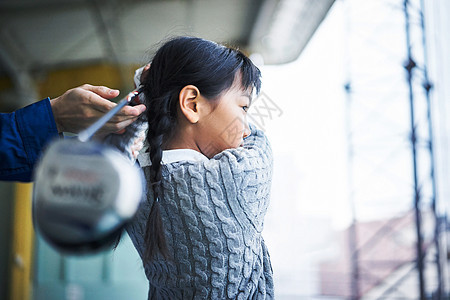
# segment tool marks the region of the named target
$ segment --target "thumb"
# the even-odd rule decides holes
[[[95,86],[87,84],[86,84],[82,86],[82,88],[88,91],[94,92],[96,94],[102,97],[107,99],[111,99],[116,97],[119,95],[119,91],[115,89],[113,89],[103,86]]]

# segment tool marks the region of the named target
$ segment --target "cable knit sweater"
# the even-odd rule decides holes
[[[168,260],[159,258],[144,264],[145,272],[149,282],[149,299],[273,299],[274,295],[272,269],[269,254],[261,234],[264,220],[269,201],[272,172],[272,153],[267,139],[263,132],[252,127],[252,134],[244,141],[244,147],[225,150],[209,160],[201,162],[180,161],[162,165],[164,197],[160,200],[162,217],[169,251],[172,257]],[[150,187],[146,199],[142,204],[134,220],[129,226],[127,230],[137,250],[142,258],[144,251],[144,235],[146,222],[154,199]],[[148,177],[149,168],[143,166],[144,173]]]

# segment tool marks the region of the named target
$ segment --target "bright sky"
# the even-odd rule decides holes
[[[262,67],[263,81],[263,92],[281,108],[282,114],[266,122],[267,130],[275,155],[274,196],[286,197],[296,195],[295,209],[298,215],[305,215],[330,218],[341,224],[347,220],[349,212],[346,199],[347,183],[346,160],[347,159],[345,121],[345,97],[343,87],[343,78],[342,10],[334,8],[298,60],[287,65]],[[277,191],[277,182],[287,180],[293,185],[282,191]]]
[[[348,193],[350,186],[355,193],[358,220],[384,218],[403,213],[412,208],[413,199],[411,146],[409,141],[410,127],[409,102],[403,65],[406,55],[404,20],[401,1],[363,3],[356,1],[346,1],[351,5],[346,7],[342,1],[337,1],[297,61],[283,66],[262,66],[264,94],[280,108],[282,113],[266,119],[266,130],[275,153],[274,198],[293,198],[296,214],[329,219],[337,229],[347,225],[351,218]],[[353,179],[348,181],[348,132],[346,126],[351,121],[352,140],[356,154],[353,159]],[[351,74],[353,89],[353,108],[347,111],[347,96],[343,88],[348,73]],[[423,130],[426,123],[424,115],[417,113],[418,130]],[[422,177],[428,176],[426,157],[421,163]],[[417,110],[424,113],[423,100],[416,98]],[[419,63],[422,52],[414,52],[416,58]],[[413,39],[416,49],[420,49],[418,42]],[[424,199],[428,191],[424,188]]]

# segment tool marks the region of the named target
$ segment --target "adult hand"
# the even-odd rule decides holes
[[[94,86],[87,84],[67,91],[62,95],[50,101],[57,128],[59,132],[68,132],[77,133],[88,127],[116,105],[117,104],[108,100],[118,96],[119,91],[102,86]],[[141,104],[133,107],[127,105],[123,108],[102,127],[95,135],[101,137],[111,133],[120,131],[135,121],[138,117],[146,109],[145,105]]]

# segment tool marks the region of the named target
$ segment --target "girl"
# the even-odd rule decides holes
[[[167,42],[158,50],[149,67],[141,77],[141,87],[147,108],[148,131],[146,141],[150,151],[139,155],[138,160],[143,169],[148,186],[148,192],[133,222],[126,228],[142,260],[149,283],[149,299],[272,299],[274,295],[271,263],[267,249],[261,234],[265,214],[268,206],[272,172],[272,154],[268,141],[262,132],[248,125],[246,117],[253,92],[258,93],[260,88],[260,72],[246,56],[239,51],[203,39],[190,37],[178,37]]]

